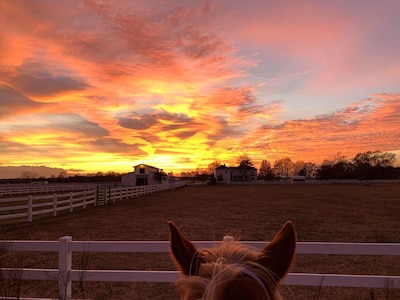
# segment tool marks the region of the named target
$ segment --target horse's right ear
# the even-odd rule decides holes
[[[259,258],[259,263],[260,263],[274,274],[276,280],[279,281],[287,274],[292,263],[295,253],[297,238],[296,230],[292,222],[289,221],[284,224],[279,232],[275,235],[273,239],[263,250]]]
[[[173,222],[169,222],[170,240],[171,253],[177,267],[181,270],[184,275],[190,275],[192,267],[192,262],[197,250],[191,241],[184,237],[178,228]]]

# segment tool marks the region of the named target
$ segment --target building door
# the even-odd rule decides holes
[[[139,186],[148,185],[148,181],[147,178],[136,178],[136,186]]]

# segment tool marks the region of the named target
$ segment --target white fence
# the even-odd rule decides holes
[[[58,269],[21,269],[19,273],[22,280],[51,280],[58,281],[59,299],[68,300],[72,298],[72,281],[97,281],[120,282],[174,282],[179,276],[178,271],[154,271],[132,270],[80,270],[72,269],[72,252],[79,252],[169,252],[169,241],[73,241],[71,236],[65,236],[56,241],[0,241],[0,246],[11,251],[35,251],[58,252],[59,258]],[[290,273],[284,283],[289,285],[316,286],[357,287],[380,288],[400,288],[400,276],[361,275],[325,274]],[[357,255],[387,255],[400,256],[400,244],[380,243],[336,243],[298,242],[297,247],[297,254],[324,254]],[[195,245],[200,248],[212,247],[220,243],[213,241],[196,241]],[[15,276],[15,269],[7,268],[1,268],[1,273],[4,278]],[[265,242],[242,242],[256,249],[260,249],[265,246]]]
[[[17,195],[27,195],[43,193],[57,193],[71,191],[76,191],[91,190],[95,189],[99,185],[94,183],[86,184],[71,184],[67,183],[55,184],[46,184],[39,181],[31,184],[0,184],[0,197],[5,197]]]
[[[295,184],[322,185],[345,184],[358,184],[362,185],[381,184],[400,184],[400,179],[374,179],[370,180],[348,179],[328,179],[324,180],[316,179],[306,179],[303,181],[294,181],[290,178],[286,179],[288,180],[283,179],[270,181],[257,181],[257,184],[275,185],[284,184]]]
[[[13,219],[27,217],[29,222],[32,222],[34,216],[52,213],[55,217],[59,211],[68,210],[72,213],[74,208],[81,207],[85,209],[89,204],[95,205],[96,201],[96,190],[88,190],[90,191],[64,193],[51,195],[36,195],[34,196],[30,195],[26,197],[20,197],[5,199],[0,199],[0,204],[5,205],[0,207],[0,220],[5,219]]]
[[[100,205],[107,204],[152,193],[184,186],[187,182],[179,182],[169,184],[144,186],[122,187],[98,187],[94,189],[75,192],[69,192],[50,194],[31,195],[7,198],[0,198],[0,220],[22,218],[26,217],[29,222],[32,222],[34,216],[48,214],[53,214],[55,217],[59,211],[67,210],[72,213],[75,208],[81,207],[85,210],[88,205]]]

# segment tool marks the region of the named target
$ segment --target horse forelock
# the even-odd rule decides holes
[[[281,299],[276,291],[276,284],[273,274],[263,266],[257,262],[257,253],[253,250],[246,246],[237,242],[226,242],[217,247],[199,251],[191,264],[196,267],[193,273],[196,276],[187,276],[177,281],[176,283],[183,300],[190,300],[201,299],[206,300],[225,299],[226,289],[233,280],[235,288],[247,282],[239,279],[245,278],[249,284],[249,279],[255,280],[251,278],[246,278],[246,273],[250,272],[259,278],[260,283],[257,282],[260,297],[253,299]],[[245,268],[249,272],[242,272]],[[266,296],[265,288],[268,291]],[[243,285],[243,290],[247,287]],[[253,281],[253,287],[255,286]],[[264,284],[264,286],[259,285]]]

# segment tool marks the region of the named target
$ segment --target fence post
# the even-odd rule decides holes
[[[28,200],[28,222],[32,222],[33,209],[32,204],[33,204],[32,201],[32,195],[29,195]]]
[[[53,216],[55,217],[57,214],[57,193],[54,194],[53,203]]]
[[[72,192],[70,192],[69,205],[69,212],[72,213],[73,211],[73,199]]]
[[[59,259],[58,265],[59,263],[58,287],[59,299],[64,300],[70,300],[72,295],[72,283],[70,277],[71,270],[72,264],[72,253],[69,248],[69,244],[72,240],[72,236],[64,236],[59,239]]]

